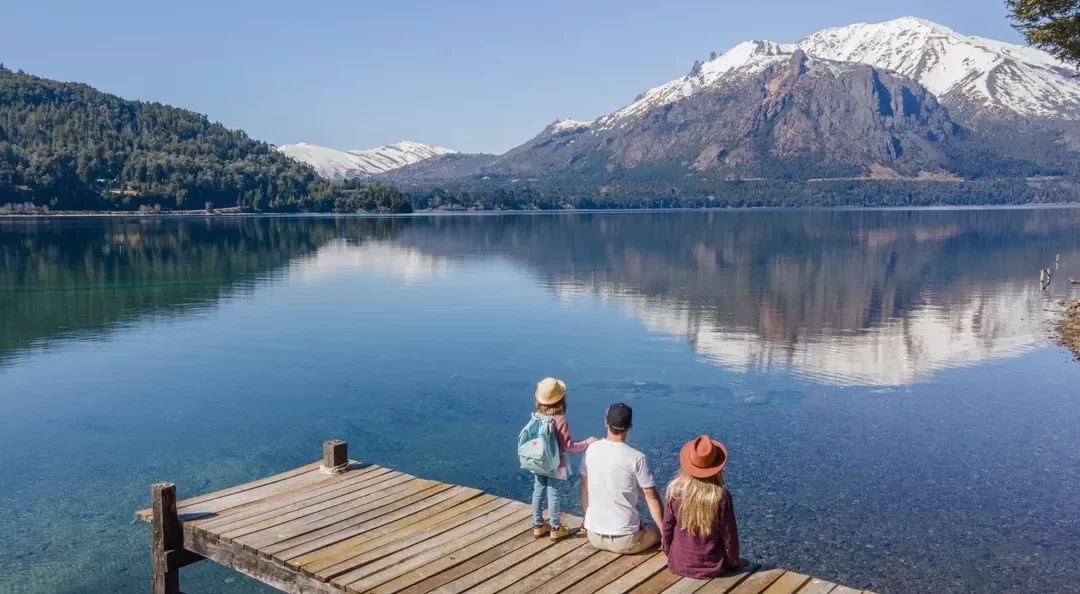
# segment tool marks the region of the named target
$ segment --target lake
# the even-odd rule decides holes
[[[1051,336],[1057,300],[1080,294],[1066,279],[1080,276],[1080,208],[982,210],[817,210],[420,216],[404,218],[260,217],[0,219],[0,593],[146,592],[149,584],[149,530],[132,513],[148,504],[150,483],[169,479],[184,498],[282,471],[319,459],[323,439],[346,439],[352,456],[429,478],[480,487],[502,496],[526,500],[532,485],[518,468],[513,444],[531,409],[534,382],[550,374],[566,381],[574,437],[600,435],[606,405],[623,400],[636,410],[630,443],[646,453],[660,481],[673,476],[681,443],[703,432],[723,440],[731,453],[728,474],[746,557],[879,592],[1064,592],[1080,582],[1080,366]],[[269,590],[213,563],[184,569],[182,586],[187,592],[245,593]],[[1052,286],[1039,290],[1041,268],[1054,269]],[[580,512],[575,482],[568,508]]]

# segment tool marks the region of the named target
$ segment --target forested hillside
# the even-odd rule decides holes
[[[407,210],[407,200],[391,187],[353,185],[347,194],[318,177],[312,169],[273,150],[269,144],[249,138],[243,131],[231,130],[201,114],[161,104],[125,100],[82,84],[53,81],[0,67],[0,204],[28,202],[56,210],[133,210],[143,206],[158,206],[164,210],[238,207],[246,211],[308,211]]]

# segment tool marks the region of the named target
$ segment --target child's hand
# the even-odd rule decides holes
[[[598,441],[599,440],[595,437],[590,437],[586,439],[586,446],[592,445],[594,443]]]

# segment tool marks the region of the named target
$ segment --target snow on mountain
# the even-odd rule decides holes
[[[973,102],[978,107],[1030,116],[1065,117],[1080,115],[1080,83],[1074,70],[1045,52],[1032,48],[959,33],[949,28],[923,19],[908,17],[873,25],[864,23],[828,29],[813,34],[796,44],[808,54],[832,60],[859,62],[894,71],[917,81],[943,100],[958,98]]]
[[[592,121],[561,120],[552,125],[551,133],[585,127],[600,130],[620,127],[652,110],[681,100],[705,90],[715,89],[760,73],[773,64],[788,59],[798,49],[808,55],[808,68],[843,69],[843,63],[860,63],[896,72],[923,85],[948,105],[960,100],[980,109],[1038,117],[1080,117],[1080,80],[1073,69],[1044,52],[1036,49],[958,33],[944,26],[913,17],[875,24],[859,24],[823,30],[793,44],[781,44],[768,41],[751,41],[740,43],[724,54],[704,62],[696,62],[689,74],[647,91],[623,108]]]
[[[329,179],[340,181],[358,178],[364,178],[403,167],[432,157],[457,152],[450,149],[427,144],[407,141],[402,141],[372,149],[354,150],[339,150],[303,142],[294,144],[282,145],[276,149],[291,158],[311,165],[319,175]]]

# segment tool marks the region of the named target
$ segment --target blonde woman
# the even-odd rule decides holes
[[[706,436],[700,436],[684,445],[680,453],[680,472],[667,488],[667,501],[664,508],[662,535],[669,571],[681,576],[700,579],[713,578],[729,570],[736,570],[741,567],[737,526],[730,492],[724,487],[723,472],[728,456],[723,444]]]

